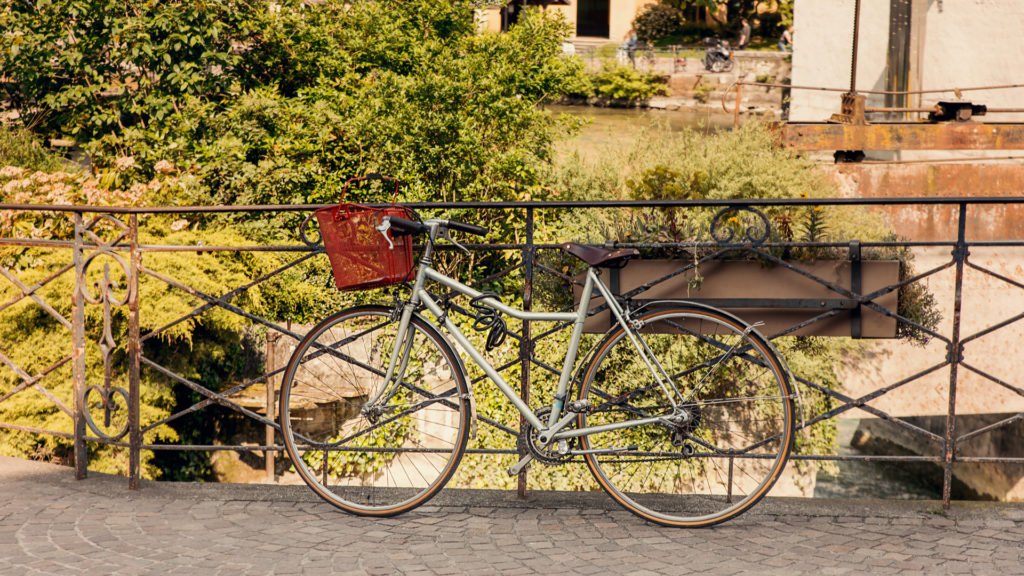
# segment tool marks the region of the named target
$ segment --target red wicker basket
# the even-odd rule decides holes
[[[362,290],[400,283],[411,279],[414,266],[412,251],[412,239],[410,235],[393,236],[390,229],[386,230],[379,229],[385,217],[392,216],[414,221],[416,217],[410,209],[394,204],[394,197],[390,207],[376,208],[344,201],[349,185],[354,182],[377,179],[395,181],[395,198],[397,198],[398,182],[392,178],[374,174],[349,180],[345,185],[339,205],[318,209],[315,213],[324,246],[332,267],[336,287],[340,290]]]

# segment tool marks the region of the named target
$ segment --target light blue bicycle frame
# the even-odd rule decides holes
[[[627,315],[593,268],[588,269],[579,304],[575,312],[531,312],[512,308],[493,298],[485,297],[478,291],[433,269],[431,257],[439,229],[445,225],[446,221],[428,220],[423,223],[430,226],[430,237],[420,261],[411,297],[403,306],[396,342],[402,342],[409,336],[405,346],[395,346],[384,379],[385,383],[400,382],[408,362],[412,341],[409,325],[415,311],[422,303],[454,339],[459,346],[483,371],[516,408],[527,422],[539,432],[539,441],[544,445],[570,438],[651,424],[665,421],[664,415],[583,428],[565,429],[579,414],[571,412],[562,414],[586,319],[594,289],[603,297],[617,323],[625,330],[637,352],[651,371],[672,407],[678,408],[677,398],[682,398],[671,379],[636,332]],[[572,333],[547,422],[542,422],[486,359],[479,352],[424,287],[427,279],[471,298],[480,298],[479,302],[513,318],[531,321],[573,322]],[[368,406],[391,397],[398,386],[384,385]],[[529,454],[509,470],[510,475],[516,473],[533,458]],[[592,453],[614,451],[619,449],[589,450]],[[575,450],[571,454],[582,454],[589,451]]]

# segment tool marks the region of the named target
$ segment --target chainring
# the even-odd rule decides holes
[[[542,463],[550,466],[564,464],[572,459],[572,454],[559,454],[556,445],[542,446],[539,442],[539,431],[534,428],[528,421],[524,421],[522,430],[519,437],[519,441],[520,445],[524,445],[534,459]],[[543,407],[534,412],[540,421],[545,421],[550,413],[551,407]],[[572,449],[575,444],[575,438],[569,441],[569,448]]]

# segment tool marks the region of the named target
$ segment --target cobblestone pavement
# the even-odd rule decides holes
[[[446,491],[426,507],[395,519],[375,520],[351,517],[317,501],[304,487],[144,483],[142,490],[129,493],[125,480],[96,474],[76,482],[70,469],[0,457],[0,574],[187,574],[191,575],[302,574],[635,574],[1024,574],[1024,506],[956,503],[947,514],[935,503],[770,499],[740,519],[709,530],[672,530],[652,525],[616,508],[601,494],[536,493],[525,503],[504,492]]]

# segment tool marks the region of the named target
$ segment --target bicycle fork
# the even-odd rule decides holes
[[[399,385],[407,368],[414,337],[414,331],[411,326],[411,320],[414,308],[414,304],[408,303],[403,306],[394,348],[391,352],[389,363],[380,389],[363,406],[361,412],[365,415],[370,416],[374,409],[390,401],[398,391]]]

